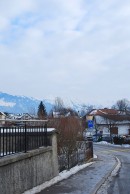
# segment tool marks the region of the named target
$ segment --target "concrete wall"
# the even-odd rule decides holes
[[[58,170],[57,149],[57,142],[56,133],[53,132],[51,135],[52,139],[52,146],[44,147],[31,151],[27,153],[23,153],[17,154],[13,156],[8,156],[4,158],[0,159],[0,194],[20,194],[24,192],[25,191],[37,186],[50,179],[58,175]]]

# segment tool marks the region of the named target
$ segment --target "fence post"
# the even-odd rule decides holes
[[[25,124],[25,154],[27,151],[27,130],[26,121]]]
[[[67,168],[69,171],[70,167],[70,157],[69,152],[68,150],[67,156],[67,160],[68,164]]]
[[[1,150],[2,152],[1,147],[1,126],[0,129],[0,158],[1,156]]]
[[[91,153],[92,155],[91,155],[93,159],[93,142],[92,140],[91,143]]]
[[[79,157],[78,148],[77,151],[77,164],[79,164]]]
[[[44,144],[47,148],[48,143],[47,140],[47,123],[45,123],[44,128]]]
[[[92,138],[89,139],[89,143],[90,149],[89,147],[90,151],[90,155],[92,155],[89,157],[93,158],[93,142]]]

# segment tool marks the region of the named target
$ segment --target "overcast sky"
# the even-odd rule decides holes
[[[0,65],[0,91],[16,95],[23,95],[40,99],[53,99],[56,97],[60,97],[65,101],[69,99],[86,104],[100,104],[104,105],[111,104],[122,98],[126,98],[130,101],[130,1],[128,0],[68,0],[4,0],[0,2]]]

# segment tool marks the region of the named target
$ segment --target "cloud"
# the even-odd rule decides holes
[[[36,1],[32,0],[25,1],[13,0],[10,2],[5,0],[1,3],[0,10],[1,14],[0,19],[0,54],[2,70],[0,76],[0,84],[1,90],[17,94],[21,94],[41,98],[48,98],[48,96],[60,96],[64,99],[70,97],[71,99],[76,98],[82,101],[87,102],[100,103],[105,102],[105,99],[114,100],[120,98],[124,94],[126,98],[130,98],[128,91],[129,76],[128,72],[130,57],[129,58],[130,42],[130,29],[129,25],[130,17],[130,4],[128,0],[124,1],[119,0],[109,1],[107,0],[103,2],[99,0],[90,1],[86,0],[50,0],[46,1],[40,0]],[[123,85],[125,85],[123,93],[122,92]]]

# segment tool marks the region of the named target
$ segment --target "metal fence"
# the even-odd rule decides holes
[[[4,157],[5,156],[10,155],[21,152],[26,152],[30,150],[36,149],[40,147],[45,146],[51,145],[51,142],[47,132],[47,124],[46,124],[42,126],[27,126],[25,122],[25,125],[21,127],[0,127],[0,157]]]
[[[61,149],[61,153],[58,156],[59,166],[59,170],[60,172],[66,169],[69,169],[77,165],[78,164],[84,163],[85,162],[91,158],[93,158],[93,143],[90,139],[90,141],[78,141],[75,149],[73,150],[66,151],[68,150],[66,149]]]

